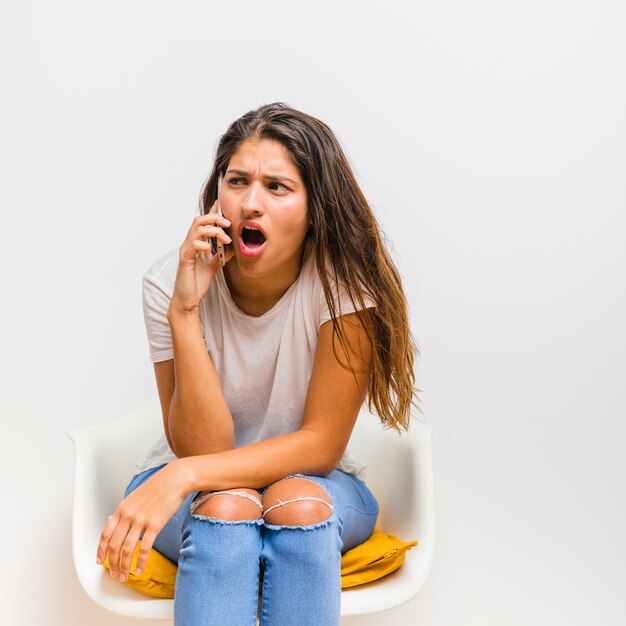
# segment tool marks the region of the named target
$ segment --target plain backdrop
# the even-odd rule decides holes
[[[626,285],[626,10],[623,2],[551,0],[448,2],[201,2],[18,0],[0,3],[0,272],[0,378],[2,510],[1,623],[22,626],[149,626],[105,612],[87,599],[74,574],[70,547],[73,452],[66,428],[108,420],[125,414],[155,392],[141,312],[141,274],[158,256],[179,245],[194,215],[219,136],[233,119],[262,103],[281,100],[325,120],[335,130],[382,225],[403,279],[421,355],[418,368],[425,418],[433,427],[438,531],[436,561],[427,585],[413,601],[387,614],[345,621],[346,625],[503,626],[616,626],[626,623],[625,583]]]

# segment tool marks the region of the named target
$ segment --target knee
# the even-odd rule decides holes
[[[236,489],[219,492],[201,492],[192,505],[192,514],[226,521],[236,521],[259,520],[262,515],[262,507],[260,495],[255,489]]]
[[[280,480],[269,487],[263,497],[264,521],[270,525],[285,526],[305,526],[323,522],[332,515],[332,500],[324,488],[317,483],[306,478],[295,477]]]

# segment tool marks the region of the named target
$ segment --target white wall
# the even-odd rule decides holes
[[[71,425],[100,422],[123,414],[155,391],[144,336],[139,290],[141,273],[157,256],[179,244],[193,215],[218,137],[233,118],[262,103],[281,99],[327,121],[341,138],[387,233],[405,280],[421,352],[420,374],[426,418],[433,426],[438,512],[438,543],[435,567],[421,595],[389,615],[344,622],[351,625],[618,625],[626,622],[624,461],[625,405],[626,77],[625,9],[622,2],[567,2],[558,0],[413,2],[94,2],[30,0],[0,3],[1,286],[0,372],[3,528],[1,581],[5,625],[138,625],[97,608],[81,591],[73,570],[70,547],[70,506],[73,453],[64,431]]]

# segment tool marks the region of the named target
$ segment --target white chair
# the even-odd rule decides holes
[[[380,507],[379,528],[406,541],[417,539],[420,544],[407,553],[405,562],[399,570],[378,581],[343,591],[341,595],[341,616],[352,616],[385,611],[404,603],[417,594],[427,579],[433,562],[435,541],[435,512],[433,474],[431,454],[431,426],[415,420],[409,433],[401,435],[382,428],[373,416],[365,412],[359,419],[349,446],[351,455],[368,464],[368,484],[378,499]],[[77,575],[87,595],[99,605],[121,615],[139,618],[172,621],[173,601],[147,597],[113,579],[95,561],[96,548],[103,525],[122,497],[124,488],[135,471],[134,464],[157,439],[162,428],[160,409],[156,398],[124,418],[98,425],[69,429],[68,434],[75,446],[75,465],[72,528],[73,556]]]

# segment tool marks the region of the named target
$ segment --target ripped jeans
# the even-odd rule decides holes
[[[261,519],[238,521],[226,521],[194,514],[191,506],[198,493],[194,492],[188,496],[179,510],[158,535],[153,547],[178,565],[174,606],[175,626],[255,626],[258,615],[261,626],[337,626],[340,622],[340,595],[341,589],[340,566],[341,554],[365,541],[373,532],[378,512],[377,502],[365,483],[351,474],[335,470],[325,477],[297,476],[319,483],[332,502],[330,517],[319,523],[306,526],[275,526]],[[127,495],[164,466],[138,473],[126,488]]]

